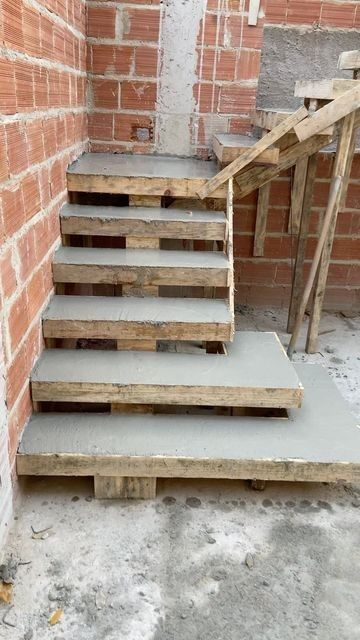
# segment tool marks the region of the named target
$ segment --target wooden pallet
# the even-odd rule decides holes
[[[323,368],[318,365],[296,364],[295,368],[305,388],[303,408],[289,410],[288,419],[280,418],[167,415],[47,414],[34,415],[24,433],[17,457],[17,470],[19,475],[94,476],[97,497],[150,497],[155,495],[157,478],[217,478],[320,482],[355,482],[360,480],[360,430],[339,392]]]

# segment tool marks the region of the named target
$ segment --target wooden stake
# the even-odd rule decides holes
[[[314,293],[314,301],[309,323],[306,346],[306,351],[313,354],[316,350],[316,347],[320,321],[326,285],[330,261],[338,214],[340,203],[344,201],[345,197],[344,192],[342,192],[335,208],[333,209],[326,241],[322,255]],[[344,118],[339,137],[336,155],[333,170],[333,177],[340,176],[346,190],[346,171],[348,163],[349,154],[351,153],[353,131],[355,123],[355,111]]]
[[[302,322],[319,265],[323,249],[329,230],[330,224],[335,212],[338,210],[341,195],[342,177],[337,176],[332,179],[330,191],[329,199],[323,224],[322,232],[319,238],[311,268],[301,301],[300,307],[296,319],[295,325],[288,348],[287,353],[290,359],[292,358],[296,345]]]
[[[314,185],[316,175],[317,163],[317,154],[313,154],[309,159],[308,163],[304,196],[302,207],[301,221],[298,239],[297,250],[292,286],[287,329],[288,333],[292,333],[299,306],[303,279],[303,271],[309,227],[313,197]]]
[[[294,178],[291,195],[291,209],[288,226],[288,233],[292,234],[296,234],[299,232],[306,183],[308,163],[308,157],[304,156],[298,160],[295,166]]]

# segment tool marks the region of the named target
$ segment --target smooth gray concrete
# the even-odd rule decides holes
[[[270,391],[280,389],[294,391],[302,389],[299,378],[275,334],[254,332],[237,332],[233,343],[228,344],[228,356],[214,354],[198,355],[183,353],[81,350],[52,349],[44,351],[33,371],[31,378],[33,382],[64,382],[125,385],[168,386],[224,388],[224,399],[227,387],[240,387]]]
[[[103,153],[86,153],[67,168],[69,173],[84,175],[117,176],[130,177],[147,177],[172,178],[179,179],[183,178],[192,179],[209,179],[215,175],[218,171],[217,165],[215,161],[204,161],[199,159],[187,158],[178,158],[170,156],[138,155],[134,155]]]
[[[197,251],[187,251],[144,249],[123,249],[76,247],[66,247],[62,246],[55,252],[53,264],[81,265],[107,266],[152,267],[187,268],[204,268],[204,270],[210,268],[227,269],[229,266],[228,258],[223,252]]]
[[[153,298],[149,297],[139,298],[134,297],[86,296],[53,296],[43,315],[43,320],[56,320],[63,319],[67,320],[124,322],[128,321],[142,323],[155,324],[171,322],[182,323],[204,322],[215,323],[231,323],[231,315],[227,301],[214,299]]]
[[[148,207],[120,207],[92,205],[87,205],[65,204],[62,208],[60,214],[63,219],[71,217],[84,217],[103,220],[115,219],[126,220],[160,221],[173,222],[200,223],[215,222],[225,224],[226,220],[224,212],[205,210],[187,210],[174,208]]]
[[[319,80],[336,77],[352,77],[351,72],[337,70],[337,64],[339,55],[342,51],[358,49],[360,39],[358,30],[329,30],[317,28],[265,26],[257,99],[257,108],[272,109],[295,109],[303,103],[303,99],[294,97],[295,81],[300,80]]]
[[[350,412],[348,407],[324,368],[319,365],[297,364],[296,371],[304,387],[304,400],[301,409],[288,409],[288,419],[278,418],[171,415],[126,415],[122,416],[94,414],[40,414],[34,417],[25,431],[19,451],[23,454],[66,453],[88,455],[109,455],[154,457],[159,456],[188,458],[198,460],[214,459],[219,460],[299,460],[318,463],[350,463],[358,466],[358,474],[360,470],[360,426]]]

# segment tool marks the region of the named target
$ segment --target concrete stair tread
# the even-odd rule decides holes
[[[205,269],[212,268],[229,269],[229,262],[227,256],[222,252],[194,251],[168,250],[140,249],[120,249],[77,247],[65,247],[61,246],[55,253],[53,263],[56,264],[79,265],[87,264],[92,265],[99,265],[139,267],[166,267],[203,268]]]
[[[119,351],[73,350],[57,349],[45,350],[33,371],[31,377],[33,398],[37,400],[107,402],[156,403],[234,406],[250,406],[279,407],[300,406],[303,392],[300,382],[275,333],[237,332],[233,343],[228,345],[228,355],[197,355],[182,353]]]
[[[216,162],[190,158],[179,158],[172,156],[141,155],[102,153],[86,153],[68,167],[68,174],[120,176],[127,177],[144,177],[157,178],[155,177],[168,178],[209,179],[217,173]]]
[[[224,212],[205,210],[187,210],[174,208],[148,207],[129,207],[66,204],[61,208],[60,217],[62,232],[66,234],[112,235],[116,236],[129,235],[147,237],[206,239],[222,240],[226,239],[227,223]]]
[[[51,300],[43,315],[43,320],[64,320],[115,321],[147,323],[181,322],[185,323],[202,322],[212,322],[227,323],[232,321],[227,301],[212,299],[173,298],[154,298],[83,296],[54,296]]]
[[[144,338],[162,340],[200,340],[229,341],[232,337],[232,317],[227,300],[205,299],[150,297],[144,298],[130,297],[54,296],[43,315],[43,337],[117,339],[126,338],[138,339],[140,334]]]
[[[179,158],[171,156],[140,155],[101,153],[86,153],[69,166],[67,173],[67,182],[69,191],[108,193],[118,193],[138,195],[163,195],[175,197],[196,197],[199,190],[209,179],[216,175],[218,171],[216,162],[190,158]],[[222,186],[213,193],[211,197],[220,198],[226,197],[226,187]]]
[[[266,480],[300,480],[315,481],[360,480],[360,431],[344,400],[322,366],[301,363],[294,367],[304,386],[305,394],[301,410],[292,409],[288,410],[288,418],[203,416],[185,415],[73,414],[69,413],[33,415],[22,437],[17,460],[18,474],[57,475],[106,475],[176,477],[260,478]]]
[[[252,136],[237,134],[219,133],[214,135],[213,140],[213,149],[216,156],[221,163],[227,164],[233,161],[250,148],[259,140]],[[276,165],[279,161],[279,149],[272,145],[263,152],[254,160],[254,164]]]

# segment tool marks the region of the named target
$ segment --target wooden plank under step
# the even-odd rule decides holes
[[[220,133],[213,136],[213,150],[220,163],[227,164],[232,162],[251,147],[258,140],[253,137],[235,134]],[[254,164],[272,165],[279,163],[279,149],[273,146],[272,146],[265,150],[254,160]]]
[[[181,251],[146,249],[119,249],[60,247],[55,254],[53,264],[53,274],[54,282],[121,284],[131,284],[135,286],[152,285],[184,285],[226,287],[229,282],[229,263],[226,255],[221,252]]]
[[[232,337],[231,312],[226,300],[208,299],[157,298],[70,296],[54,296],[43,316],[43,333],[45,338],[132,339],[138,339],[173,340],[230,341]]]
[[[157,404],[223,406],[278,407],[283,408],[300,406],[303,393],[302,386],[275,333],[249,332],[236,332],[234,342],[228,345],[228,355],[210,354],[203,355],[183,353],[123,351],[69,350],[56,349],[44,351],[31,376],[32,397],[36,401],[127,403],[134,404]]]
[[[69,191],[89,192],[142,195],[154,195],[178,197],[197,197],[197,193],[218,171],[216,161],[207,161],[190,158],[177,158],[172,156],[138,155],[103,153],[87,153],[82,156],[69,167],[67,173],[67,185]],[[226,186],[222,186],[211,194],[213,198],[226,198]]]
[[[216,478],[324,482],[360,482],[360,432],[356,420],[322,365],[295,364],[295,369],[304,386],[304,401],[301,410],[289,409],[287,418],[175,415],[50,414],[34,414],[24,432],[17,457],[17,471],[19,475],[134,477]]]
[[[78,205],[65,204],[60,211],[61,230],[63,234],[71,234],[109,236],[132,236],[146,238],[194,239],[213,240],[225,240],[227,226],[224,212],[198,210],[168,209],[157,207],[141,207],[137,206],[125,207]]]

